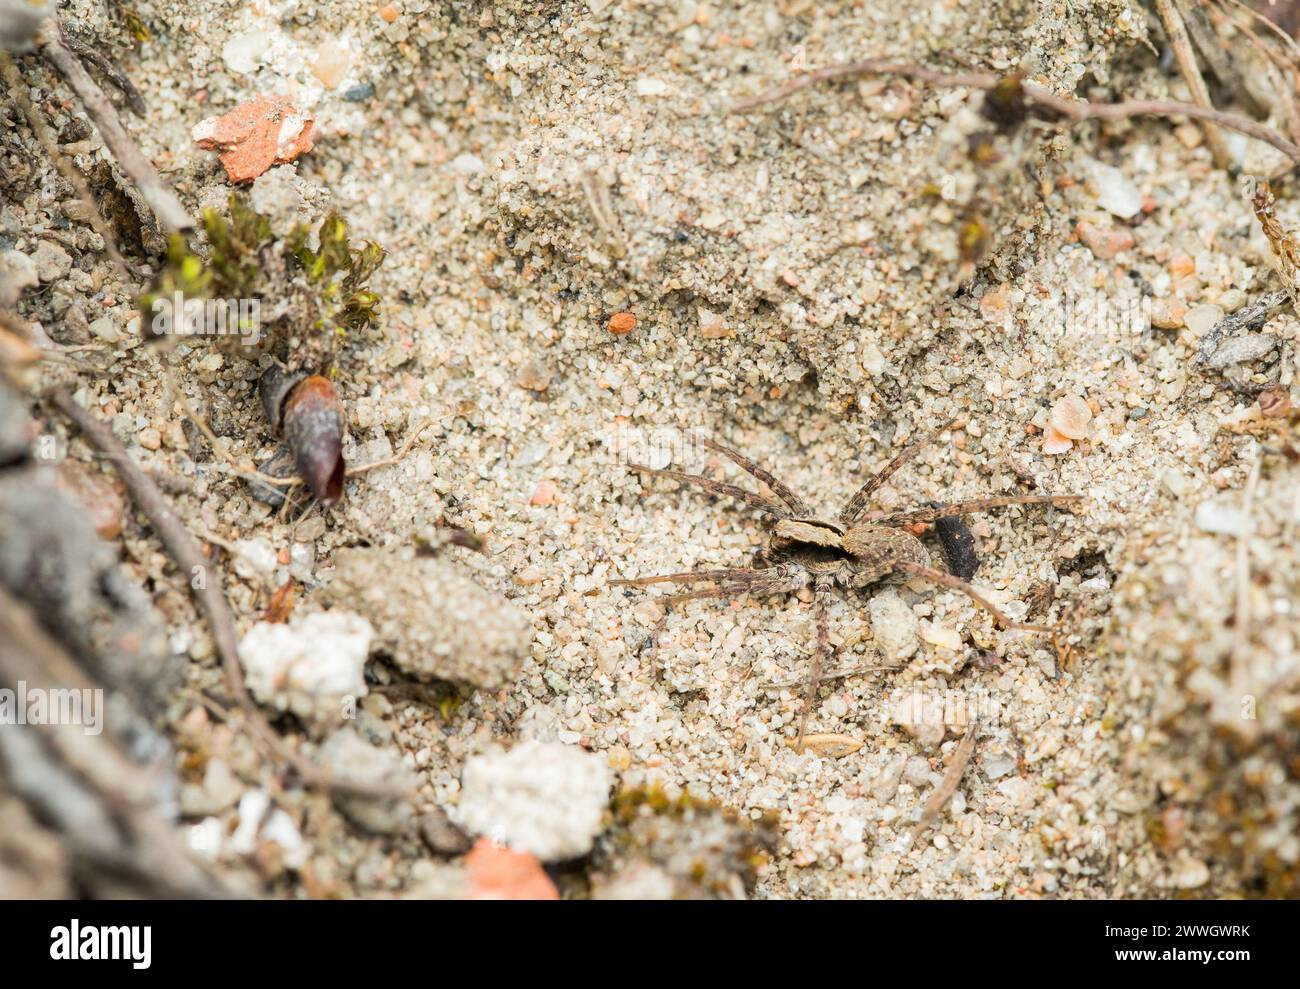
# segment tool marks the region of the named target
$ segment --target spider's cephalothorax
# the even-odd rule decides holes
[[[768,545],[758,553],[752,567],[716,568],[639,578],[611,580],[611,585],[644,586],[656,583],[708,584],[713,586],[668,596],[669,604],[693,599],[733,597],[742,593],[771,594],[798,590],[812,584],[817,612],[818,646],[799,724],[797,746],[801,751],[806,725],[830,645],[825,593],[835,584],[856,590],[893,577],[919,577],[962,592],[991,614],[1001,627],[1045,631],[1049,629],[1012,621],[964,580],[933,567],[924,544],[903,526],[942,520],[1010,505],[1064,503],[1080,500],[1075,495],[1036,495],[997,497],[872,516],[864,521],[869,497],[918,450],[949,426],[951,422],[901,452],[859,489],[834,522],[814,517],[799,497],[770,473],[737,452],[706,439],[703,446],[725,456],[770,488],[775,499],[698,475],[631,464],[634,470],[695,484],[715,493],[735,497],[762,511],[772,532]]]
[[[929,554],[919,539],[902,529],[868,523],[860,523],[846,530],[838,524],[814,519],[778,519],[773,525],[773,535],[762,557],[776,563],[787,562],[805,568],[811,575],[827,577],[845,588],[864,588],[896,572],[899,562],[929,567]]]

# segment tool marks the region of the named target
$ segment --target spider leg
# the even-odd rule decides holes
[[[800,498],[786,485],[761,466],[738,452],[722,445],[704,436],[700,442],[708,449],[726,456],[742,469],[766,485],[786,504],[795,515],[803,517],[808,515],[808,510]]]
[[[866,507],[868,499],[877,490],[904,464],[936,439],[941,433],[949,428],[954,420],[950,420],[938,428],[923,436],[907,446],[884,467],[869,479],[854,495],[841,512],[839,518],[843,525],[850,526],[860,518]]]
[[[811,672],[802,706],[795,749],[798,754],[803,752],[807,721],[813,707],[817,690],[821,682],[826,660],[830,652],[829,631],[829,619],[827,599],[830,586],[820,578],[813,584],[817,629],[817,645],[815,650]]]
[[[779,518],[788,518],[791,513],[773,501],[735,485],[717,481],[701,476],[673,470],[652,468],[644,465],[629,463],[629,468],[636,471],[694,484],[716,494],[734,497],[769,515]]]
[[[788,572],[784,568],[776,567],[769,570],[741,570],[731,571],[738,576],[729,578],[707,578],[721,585],[712,587],[657,597],[665,606],[664,612],[650,633],[650,646],[646,657],[652,660],[657,650],[660,637],[666,629],[672,606],[694,600],[734,598],[746,593],[762,594],[778,592],[791,589]],[[698,571],[694,574],[669,575],[676,577],[691,577],[698,579]],[[721,574],[726,571],[714,571]]]
[[[1025,495],[1019,496],[994,497],[954,503],[945,506],[892,513],[872,520],[874,525],[897,526],[933,522],[941,518],[977,513],[992,509],[1016,505],[1041,504],[1066,504],[1083,500],[1085,496],[1077,495]]]
[[[935,584],[959,591],[967,596],[976,604],[991,614],[997,624],[1003,628],[1049,633],[1053,630],[1047,627],[1014,621],[977,591],[971,584],[943,571],[909,561],[896,561],[894,567],[895,571],[921,577]]]
[[[751,576],[764,574],[765,571],[752,568],[725,568],[721,569],[700,569],[692,571],[633,578],[608,579],[607,584],[613,586],[647,586],[658,583],[672,583],[681,584],[697,582],[707,582],[718,583],[730,580],[742,580]]]

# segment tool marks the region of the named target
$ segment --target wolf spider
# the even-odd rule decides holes
[[[865,517],[869,498],[903,465],[953,424],[949,422],[905,448],[862,486],[833,521],[817,518],[791,489],[760,466],[739,453],[707,438],[700,440],[706,448],[728,458],[775,493],[775,499],[699,475],[629,463],[632,470],[696,485],[716,494],[733,497],[762,512],[772,535],[750,567],[714,568],[636,578],[611,579],[610,586],[646,586],[657,583],[687,584],[702,583],[714,586],[665,596],[666,605],[701,599],[732,598],[747,592],[758,595],[794,592],[812,585],[819,640],[800,715],[796,750],[802,752],[806,726],[830,649],[827,593],[837,584],[847,589],[862,589],[892,577],[917,577],[963,593],[989,613],[1000,627],[1050,633],[1050,628],[1012,620],[965,581],[932,566],[923,542],[902,527],[1014,505],[1066,503],[1081,500],[1079,495],[1035,495],[994,497]],[[656,640],[666,623],[667,612],[654,633]]]

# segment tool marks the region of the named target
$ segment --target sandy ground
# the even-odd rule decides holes
[[[387,457],[422,419],[433,421],[405,461],[350,481],[343,505],[286,523],[229,476],[190,469],[179,409],[158,385],[165,360],[239,456],[260,457],[272,447],[255,396],[256,363],[188,345],[160,354],[129,339],[132,299],[84,242],[69,247],[77,268],[26,310],[59,340],[71,306],[122,331],[79,392],[151,468],[188,475],[177,505],[188,523],[233,545],[249,538],[290,553],[308,613],[340,547],[407,547],[440,522],[484,537],[485,555],[449,549],[446,557],[532,621],[531,653],[509,688],[452,691],[456,705],[371,694],[362,715],[370,739],[401,754],[421,785],[421,812],[457,809],[466,759],[537,738],[597,753],[620,788],[657,786],[776,823],[777,845],[758,871],[756,897],[1070,897],[1295,894],[1299,822],[1296,489],[1293,418],[1262,419],[1253,392],[1274,377],[1289,389],[1294,315],[1271,320],[1281,350],[1236,372],[1238,387],[1192,363],[1205,322],[1279,285],[1239,178],[1215,169],[1194,125],[1155,121],[1058,129],[1039,122],[995,139],[996,162],[977,167],[967,148],[980,123],[978,96],[884,79],[828,85],[751,115],[727,115],[728,106],[809,66],[885,54],[956,68],[1010,69],[1094,99],[1186,96],[1146,43],[1147,15],[1136,4],[695,2],[401,3],[390,24],[375,3],[153,3],[136,4],[155,37],[122,60],[151,105],[132,130],[188,205],[221,204],[229,190],[215,157],[189,140],[192,125],[262,91],[289,91],[317,113],[316,150],[252,187],[265,207],[307,219],[333,207],[390,255],[374,281],[383,312],[377,337],[346,352],[341,379],[355,464]],[[739,471],[689,440],[695,430],[747,452],[829,517],[904,443],[955,416],[956,423],[877,495],[881,510],[995,494],[1085,494],[1080,509],[1015,508],[971,519],[982,563],[974,582],[1015,617],[1060,624],[1060,638],[999,630],[962,595],[914,582],[871,593],[837,592],[831,613],[834,670],[898,665],[832,678],[820,690],[809,731],[842,737],[802,756],[791,747],[816,633],[808,593],[675,607],[656,652],[645,647],[660,612],[651,591],[607,588],[606,579],[748,562],[766,534],[746,506],[628,471],[635,458],[739,481]],[[273,792],[310,849],[302,868],[285,870],[227,848],[221,868],[262,893],[367,896],[418,891],[443,869],[416,839],[360,832],[318,796]],[[146,527],[128,517],[122,548],[129,573],[151,588],[188,670],[167,718],[178,750],[228,763],[236,782],[177,826],[213,818],[232,831],[240,796],[266,788],[267,767],[244,739],[200,713],[192,691],[221,686],[211,643]],[[61,214],[45,185],[0,213],[7,247],[28,251]],[[942,815],[914,841],[912,825],[978,713],[975,757]],[[1085,438],[1045,454],[1042,432],[1056,403],[1073,395],[1092,407]],[[289,565],[229,590],[240,619],[251,626]],[[1283,162],[1276,150],[1230,137],[1242,176],[1267,175]],[[328,89],[312,71],[335,38],[352,52],[345,78]],[[959,228],[979,216],[993,247],[976,266],[958,256]],[[1142,209],[1121,220],[1113,202],[1135,194]],[[940,723],[904,724],[918,700]],[[606,328],[620,311],[637,318],[626,335]],[[1282,193],[1279,214],[1294,229],[1300,218]],[[120,38],[97,10],[86,22]],[[249,57],[250,34],[272,42]]]

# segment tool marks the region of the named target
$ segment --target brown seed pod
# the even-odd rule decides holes
[[[295,466],[314,496],[327,508],[336,504],[342,498],[345,467],[342,455],[342,443],[344,423],[342,406],[336,387],[327,379],[317,374],[300,381],[289,394],[283,406],[283,431],[286,443],[293,452]]]
[[[258,390],[265,415],[275,435],[279,436],[282,430],[285,405],[289,396],[296,386],[307,377],[304,373],[286,371],[278,365],[273,364],[264,372],[259,380]]]

